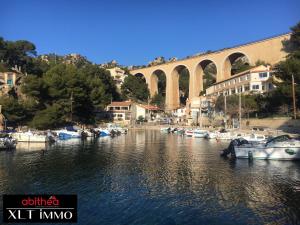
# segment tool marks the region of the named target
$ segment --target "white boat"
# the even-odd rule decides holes
[[[205,130],[195,129],[193,133],[193,137],[198,138],[203,138],[207,136],[208,132]]]
[[[173,132],[176,134],[180,135],[184,135],[185,133],[185,129],[183,128],[177,128],[177,130]]]
[[[115,131],[120,132],[122,134],[127,134],[128,130],[127,128],[121,127],[121,126],[117,124],[112,124],[110,123],[107,125],[107,129],[110,131],[114,130]]]
[[[17,140],[19,142],[44,142],[42,143],[48,142],[49,139],[48,139],[47,135],[42,134],[34,133],[30,131],[26,132],[20,132],[12,133],[11,136]]]
[[[265,142],[267,141],[267,137],[265,135],[259,134],[249,134],[251,135],[246,135],[242,137],[247,140],[249,142]]]
[[[193,137],[194,133],[194,131],[192,130],[186,130],[185,133],[185,135],[189,137]]]
[[[0,139],[0,150],[6,150],[15,149],[17,144],[17,140],[13,138],[9,135],[5,133],[6,134],[2,134],[1,132]]]
[[[288,160],[300,159],[300,141],[295,139],[290,138],[288,135],[281,135],[270,140],[265,143],[260,143],[256,144],[252,143],[247,143],[240,145],[234,146],[235,158],[242,158],[265,159]]]
[[[170,133],[171,128],[167,127],[164,127],[159,130],[163,133]]]
[[[225,130],[222,130],[218,131],[208,132],[208,133],[206,137],[209,139],[227,140],[233,140],[231,139],[235,138],[234,134],[233,134],[230,132]]]
[[[216,139],[217,135],[217,132],[213,131],[212,132],[208,132],[206,136],[206,138],[211,139]]]

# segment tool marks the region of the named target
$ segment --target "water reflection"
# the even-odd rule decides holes
[[[79,198],[79,224],[86,224],[217,224],[299,224],[300,182],[300,169],[299,162],[266,161],[258,160],[251,161],[245,160],[230,161],[219,157],[219,150],[223,149],[227,144],[208,140],[188,138],[175,135],[169,135],[154,131],[136,131],[112,139],[108,137],[98,139],[78,140],[59,142],[51,146],[41,146],[37,147],[19,146],[15,152],[0,152],[0,193],[77,193]]]

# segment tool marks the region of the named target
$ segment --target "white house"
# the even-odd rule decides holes
[[[262,93],[270,91],[274,89],[275,87],[272,82],[272,72],[269,66],[264,66],[262,65],[251,69],[234,75],[227,79],[216,83],[210,87],[206,89],[206,95],[209,96],[230,95],[240,93]]]
[[[113,122],[120,122],[129,124],[132,116],[132,104],[134,104],[130,101],[125,101],[121,102],[110,102],[112,103],[108,105],[106,109],[110,116],[113,120]]]
[[[141,117],[149,121],[152,121],[156,119],[158,114],[162,111],[159,107],[151,105],[135,104],[135,115],[136,119],[139,119]]]
[[[111,76],[115,82],[117,87],[120,89],[121,85],[123,84],[124,80],[127,75],[126,76],[125,71],[118,67],[113,67],[115,68],[108,69],[106,69],[110,72]]]

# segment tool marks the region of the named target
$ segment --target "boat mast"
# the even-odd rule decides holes
[[[200,97],[200,102],[199,109],[200,123],[200,128],[202,128],[202,106],[201,95]]]
[[[71,123],[72,121],[73,107],[73,91],[71,91],[71,95],[70,102],[71,100],[70,105],[70,110],[71,114],[70,117]]]
[[[239,129],[243,128],[242,127],[242,122],[241,115],[242,111],[241,106],[241,93],[239,93]]]
[[[227,129],[227,106],[226,93],[224,96],[224,114],[225,120],[224,118],[225,122],[225,129]]]
[[[294,119],[298,118],[297,117],[297,113],[296,110],[297,112],[296,104],[295,89],[294,76],[292,73],[292,89],[293,103],[293,107]]]

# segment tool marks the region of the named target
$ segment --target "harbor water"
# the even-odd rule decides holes
[[[239,159],[235,160],[226,159],[219,157],[219,151],[227,147],[228,142],[223,142],[180,136],[173,134],[163,134],[158,131],[131,131],[126,135],[122,135],[114,138],[106,137],[84,141],[76,140],[61,141],[51,146],[46,146],[42,144],[18,144],[17,150],[0,152],[0,219],[2,223],[2,194],[78,194],[78,224],[133,225],[179,225],[214,224],[300,224],[300,162],[255,160],[251,161]]]

